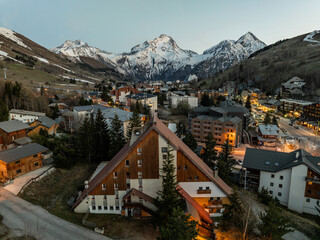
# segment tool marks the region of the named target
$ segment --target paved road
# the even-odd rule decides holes
[[[16,196],[12,193],[0,187],[0,213],[3,217],[3,223],[11,229],[17,229],[29,235],[37,237],[38,240],[88,240],[92,239],[97,240],[106,240],[111,239],[97,233],[61,219],[49,213],[41,207],[33,205]]]

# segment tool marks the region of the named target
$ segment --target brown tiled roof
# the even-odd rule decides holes
[[[178,187],[178,188],[180,195],[194,207],[198,212],[201,217],[209,223],[213,224],[212,223],[212,220],[208,212],[201,206],[185,191],[179,186]]]
[[[173,145],[176,150],[179,150],[185,154],[188,158],[191,161],[212,181],[215,183],[228,195],[232,193],[232,189],[219,177],[214,177],[213,171],[186,145],[165,125],[162,121],[155,117],[153,120],[153,122],[147,130],[137,139],[135,143],[130,146],[130,143],[127,143],[112,159],[89,183],[88,192],[90,193],[105,177],[109,175],[124,158],[131,150],[135,148],[138,143],[141,142],[153,129],[157,132],[168,141]],[[74,208],[83,200],[86,194],[84,190],[80,197],[79,197],[73,207]]]
[[[133,188],[129,190],[129,192],[124,195],[122,201],[125,201],[128,197],[132,195],[137,196],[151,203],[155,202],[154,201],[154,199],[150,196],[134,188]]]

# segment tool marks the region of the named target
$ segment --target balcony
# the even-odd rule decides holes
[[[198,189],[197,192],[199,194],[211,194],[211,189]]]
[[[320,179],[319,178],[315,178],[307,177],[306,176],[305,181],[314,183],[319,184],[320,184]]]

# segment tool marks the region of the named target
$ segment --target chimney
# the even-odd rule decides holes
[[[218,169],[219,168],[215,167],[214,172],[214,178],[217,178],[218,176]]]

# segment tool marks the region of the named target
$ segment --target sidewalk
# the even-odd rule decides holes
[[[53,165],[51,164],[49,164],[33,171],[27,173],[23,175],[18,177],[13,180],[7,185],[3,188],[11,192],[16,195],[18,194],[21,189],[29,180],[38,176],[44,172]],[[55,170],[55,168],[52,168],[48,171],[50,172]],[[43,177],[46,176],[44,173]]]

